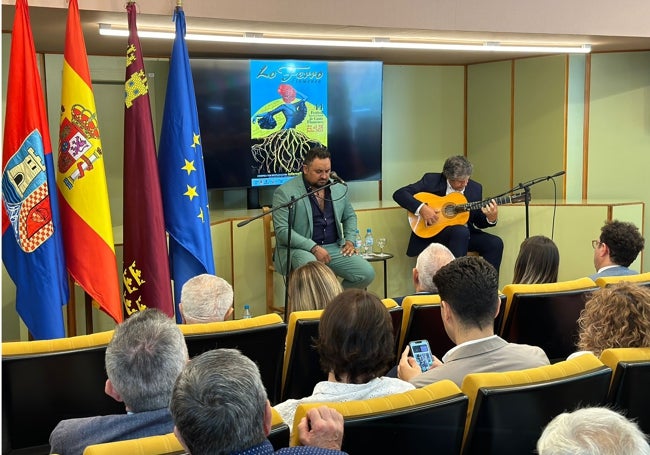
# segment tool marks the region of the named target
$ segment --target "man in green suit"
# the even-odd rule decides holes
[[[321,146],[309,150],[304,158],[303,173],[286,182],[275,190],[273,198],[273,206],[278,207],[290,201],[292,196],[297,200],[292,209],[291,254],[291,268],[294,269],[306,263],[317,260],[328,265],[336,275],[343,278],[343,288],[366,288],[372,281],[375,275],[373,267],[357,253],[353,244],[357,228],[357,217],[347,196],[347,186],[337,184],[324,188],[330,182],[331,164],[331,156],[329,151]],[[276,247],[274,261],[276,270],[286,276],[286,268],[288,229],[288,208],[284,207],[273,212],[273,219],[276,238]],[[299,198],[314,189],[318,191],[307,197]]]

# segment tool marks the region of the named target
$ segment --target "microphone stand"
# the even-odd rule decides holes
[[[541,177],[536,178],[523,183],[520,183],[515,187],[496,197],[500,197],[506,194],[514,192],[518,190],[523,190],[525,199],[524,198],[525,206],[525,224],[526,238],[529,238],[529,206],[531,195],[530,191],[530,187],[538,183],[549,180],[562,175],[566,172],[565,171],[561,171],[553,175]]]
[[[308,197],[317,192],[339,183],[341,183],[335,180],[331,180],[328,184],[311,190],[297,197],[292,195],[290,200],[283,204],[271,208],[268,212],[259,214],[238,223],[237,222],[237,227],[243,227],[251,222],[275,211],[286,207],[288,211],[288,216],[287,221],[288,225],[287,240],[287,248],[285,272],[285,289],[284,304],[285,304],[284,319],[287,323],[288,293],[289,278],[291,269],[291,236],[293,228],[293,219],[295,215],[292,211],[296,203],[302,199]]]

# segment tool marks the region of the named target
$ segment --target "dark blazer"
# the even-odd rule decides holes
[[[447,180],[442,173],[426,173],[419,181],[396,190],[393,195],[393,198],[398,204],[412,213],[416,211],[422,203],[413,197],[420,192],[426,192],[444,197],[446,193],[447,185]],[[471,233],[491,226],[488,222],[486,217],[480,209],[470,211],[468,226]],[[407,250],[407,255],[412,256],[417,255],[432,242],[432,239],[424,239],[412,233]],[[482,201],[482,186],[477,182],[470,179],[464,191],[464,195],[468,202]]]

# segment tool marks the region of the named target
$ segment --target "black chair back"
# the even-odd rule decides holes
[[[2,357],[2,454],[20,453],[49,454],[49,434],[59,422],[65,419],[125,413],[124,404],[116,401],[104,393],[106,378],[104,362],[106,346],[101,346],[92,348],[55,352]]]
[[[298,319],[296,322],[293,339],[291,345],[287,345],[287,353],[289,357],[286,376],[282,392],[282,401],[293,398],[298,399],[311,395],[314,387],[318,382],[326,380],[328,376],[321,370],[320,363],[320,358],[318,353],[314,346],[314,340],[318,338],[319,319]]]
[[[575,351],[579,328],[577,324],[578,319],[587,299],[592,291],[597,288],[549,293],[530,293],[514,294],[512,300],[509,311],[505,318],[502,337],[511,343],[527,344],[541,347],[545,352],[552,363],[564,360]]]
[[[646,434],[650,434],[650,361],[636,361],[632,362],[619,362],[615,371],[610,389],[608,402],[629,418],[634,419],[639,425],[642,431]]]
[[[536,443],[547,423],[560,413],[573,410],[579,407],[605,405],[611,376],[611,369],[604,366],[591,371],[550,381],[512,386],[482,387],[478,391],[464,448],[462,454],[501,455],[535,454]]]
[[[404,341],[398,352],[399,355],[409,342],[422,339],[428,340],[432,353],[440,359],[444,356],[445,353],[455,345],[449,338],[445,330],[442,320],[440,309],[440,304],[418,304],[411,307],[409,319],[406,328],[404,336]]]
[[[283,323],[266,325],[244,329],[220,332],[195,334],[186,334],[185,338],[190,358],[212,349],[223,348],[234,348],[238,349],[257,364],[271,404],[275,406],[280,400],[280,395],[282,375],[282,371],[287,329],[287,325]]]

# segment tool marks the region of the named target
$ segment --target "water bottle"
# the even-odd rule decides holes
[[[372,254],[373,252],[374,238],[373,240],[372,232],[370,228],[367,228],[367,229],[364,241],[365,249],[365,253],[368,254]]]
[[[360,235],[359,229],[356,229],[355,241],[354,246],[358,253],[363,253],[362,248],[363,244],[362,243],[362,239]]]
[[[243,316],[242,318],[244,319],[248,319],[252,317],[250,310],[250,308],[248,304],[246,304],[245,306],[244,304]]]

